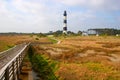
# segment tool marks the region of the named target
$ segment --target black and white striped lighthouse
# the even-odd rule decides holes
[[[64,23],[63,29],[63,33],[66,34],[67,34],[67,12],[65,10],[63,15],[64,19],[63,23]]]

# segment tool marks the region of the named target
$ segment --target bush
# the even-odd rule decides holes
[[[34,38],[37,40],[39,40],[39,38]]]
[[[59,79],[55,76],[54,72],[56,71],[56,62],[52,61],[47,58],[46,58],[41,54],[37,54],[35,53],[35,49],[32,47],[30,47],[28,51],[29,53],[29,58],[32,64],[33,69],[38,72],[41,79],[44,80],[57,80]]]

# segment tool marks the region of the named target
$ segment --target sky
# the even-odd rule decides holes
[[[63,30],[63,13],[65,9],[67,12],[67,19],[68,23],[67,26],[69,31],[77,32],[78,30],[84,31],[88,29],[99,28],[111,28],[120,29],[120,0],[0,0],[0,32],[37,32],[37,33],[41,32],[45,33],[51,31]]]

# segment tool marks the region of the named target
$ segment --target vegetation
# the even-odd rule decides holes
[[[3,51],[13,47],[15,45],[13,44],[8,44],[4,41],[0,41],[0,51]]]
[[[34,34],[31,38],[30,35],[26,35],[22,36],[15,35],[13,36],[0,36],[0,49],[3,50],[3,44],[5,48],[6,47],[11,48],[13,44],[14,45],[25,42],[37,42],[44,43],[31,46],[30,47],[28,51],[30,60],[34,69],[38,72],[41,79],[44,80],[88,80],[119,80],[120,78],[120,37],[112,36],[67,36],[64,38],[63,36],[57,37],[56,38],[61,40],[60,44],[44,44],[45,43],[51,42],[55,43],[58,42],[54,39],[43,37],[41,37],[41,38],[35,35]],[[37,37],[40,40],[36,40]]]
[[[57,30],[59,31],[57,31],[53,33],[54,37],[57,37],[62,36],[63,31]]]
[[[39,46],[36,48],[34,48],[38,50],[38,52],[42,52],[45,55],[49,56],[49,58],[55,60],[59,62],[59,67],[57,71],[56,70],[56,75],[60,76],[59,77],[59,80],[100,80],[98,79],[107,80],[119,80],[120,78],[120,67],[118,59],[119,59],[120,48],[120,41],[118,38],[114,37],[106,37],[106,39],[104,39],[104,37],[87,36],[85,37],[72,37],[64,38],[61,42],[60,44],[49,45],[45,45]],[[113,56],[115,55],[119,56],[117,57]]]
[[[55,37],[61,37],[72,36],[81,35],[80,30],[77,34],[71,31],[68,31],[67,34],[69,35],[63,34],[63,31],[59,30],[51,33],[46,34],[49,35],[53,35]]]
[[[53,43],[57,43],[58,41],[56,39],[52,38],[47,38]]]
[[[98,34],[101,36],[110,36],[118,34],[119,35],[120,34],[120,30],[119,29],[107,28],[103,28],[99,29],[100,28],[96,29],[88,29],[88,31],[91,31],[89,30],[94,31],[94,34],[89,34],[89,32],[88,33],[89,35],[93,35]],[[64,36],[63,31],[59,30],[58,31],[47,33],[47,35],[54,35],[54,37],[57,37]],[[70,36],[81,36],[83,32],[84,31],[80,31],[80,30],[76,33],[71,31],[67,31],[69,37]],[[87,34],[87,31],[86,32]]]
[[[26,43],[30,42],[34,42],[39,41],[37,42],[41,41],[42,41],[42,42],[47,40],[48,42],[47,38],[41,37],[39,37],[35,34],[29,34],[31,35],[27,34],[24,34],[20,33],[22,34],[14,33],[16,34],[12,33],[8,34],[9,33],[4,33],[2,34],[1,32],[0,37],[0,52],[8,49],[11,48],[16,45],[19,44],[26,42]],[[49,42],[50,42],[50,41],[49,40]]]
[[[44,56],[39,53],[39,54],[34,52],[36,51],[32,49],[34,49],[34,48],[30,46],[29,51],[28,49],[29,56],[33,69],[39,73],[39,77],[43,80],[58,80],[58,79],[55,75],[54,73],[56,69],[56,63],[55,62],[50,60]]]
[[[37,40],[39,40],[39,38],[34,38]]]
[[[36,35],[40,38],[43,37],[46,37],[46,35],[42,33],[40,33]]]
[[[0,51],[3,51],[8,49],[11,48],[17,44],[22,43],[31,39],[31,38],[28,37],[30,36],[22,35],[24,36],[18,35],[13,35],[15,36],[11,35],[4,35],[6,36],[1,35],[0,38]]]
[[[112,68],[108,66],[102,65],[101,63],[97,63],[89,62],[87,63],[80,64],[72,63],[67,63],[61,64],[60,68],[59,69],[57,74],[61,75],[60,76],[60,80],[111,80],[109,79],[115,80],[119,80],[118,75],[117,77],[114,75],[120,74],[115,72],[117,71],[113,70],[112,69]]]

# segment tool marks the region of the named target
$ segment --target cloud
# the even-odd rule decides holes
[[[76,6],[85,7],[91,9],[95,9],[98,10],[96,9],[101,10],[120,10],[119,6],[120,7],[119,2],[120,4],[120,1],[118,0],[53,0],[63,4],[70,6]]]
[[[101,26],[105,27],[109,24],[111,24],[113,26],[119,25],[120,20],[119,15],[120,17],[120,4],[119,6],[120,1],[118,0],[0,0],[0,32],[4,31],[25,32],[47,32],[52,30],[55,31],[60,29],[61,30],[62,30],[63,24],[63,11],[66,10],[67,10],[68,16],[68,29],[74,31],[82,30],[83,29],[87,29],[96,26]],[[117,13],[117,15],[114,14]]]

